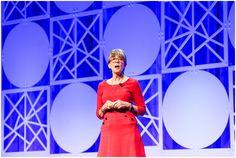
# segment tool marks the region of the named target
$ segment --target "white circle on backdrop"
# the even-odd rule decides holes
[[[81,83],[77,84],[71,84],[63,88],[56,97],[53,103],[50,116],[50,122],[52,134],[59,146],[63,149],[69,152],[74,153],[79,153],[84,151],[91,147],[98,137],[100,132],[100,126],[101,124],[99,120],[96,116],[96,92],[92,88],[85,84]]]
[[[166,128],[171,137],[178,143],[182,146],[187,148],[198,149],[206,147],[210,145],[216,141],[222,134],[227,124],[228,119],[229,115],[229,102],[226,90],[220,81],[213,75],[205,71],[197,71],[193,72],[187,72],[182,74],[175,79],[168,88],[164,97],[163,106],[163,120]]]
[[[109,54],[112,49],[120,48],[124,50],[126,54],[128,62],[125,70],[125,74],[130,75],[138,75],[144,72],[153,64],[156,59],[160,49],[160,43],[161,43],[159,35],[160,31],[160,25],[158,20],[155,14],[147,7],[143,5],[139,4],[134,4],[131,6],[127,6],[123,7],[116,12],[111,18],[108,23],[104,33],[105,47],[104,54],[107,61],[107,59]]]
[[[46,71],[49,63],[50,58],[49,47],[49,41],[47,36],[45,32],[38,24],[31,22],[28,23],[20,24],[14,27],[10,32],[6,38],[3,48],[2,62],[4,71],[6,75],[10,82],[16,86],[21,87],[28,87],[32,86],[38,82],[42,78]]]
[[[229,18],[230,26],[229,35],[230,41],[235,48],[235,4],[233,3],[230,10],[229,14]]]
[[[94,1],[57,1],[55,2],[54,2],[59,9],[67,13],[70,13],[83,11],[87,9],[93,2]]]

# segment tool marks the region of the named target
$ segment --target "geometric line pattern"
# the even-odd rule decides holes
[[[235,148],[235,66],[231,66],[230,65],[228,74],[229,78],[229,93],[230,109],[230,128],[231,128],[230,132],[230,136],[231,142],[230,140],[231,146],[234,150]]]
[[[55,2],[40,2],[7,1],[0,3],[3,5],[2,10],[2,24],[4,29],[8,30],[8,25],[20,23],[25,21],[46,19],[50,18],[50,24],[42,25],[46,29],[50,29],[49,35],[50,39],[50,47],[52,50],[52,57],[50,60],[50,85],[70,83],[76,82],[99,81],[103,78],[103,50],[104,45],[103,38],[103,24],[107,19],[104,21],[102,10],[93,10],[63,15],[55,15],[50,12],[50,4]],[[229,2],[224,3],[219,1],[203,2],[173,2],[161,2],[161,8],[160,12],[161,22],[161,30],[164,30],[164,36],[162,44],[161,63],[162,74],[196,69],[208,69],[228,66],[228,40],[226,40],[225,16]],[[65,153],[54,140],[50,139],[50,131],[49,112],[51,95],[55,95],[54,91],[50,91],[48,87],[34,87],[27,89],[20,89],[2,90],[2,129],[3,133],[1,139],[2,149],[2,153],[11,154],[16,156],[20,154],[35,154],[37,150],[40,156],[41,153],[52,154]],[[165,84],[162,79],[160,74],[150,75],[146,72],[139,76],[132,76],[138,79],[142,90],[146,105],[146,113],[142,116],[137,117],[139,127],[143,141],[145,146],[149,146],[158,147],[158,151],[165,152],[167,148],[162,146],[170,145],[168,151],[176,151],[175,154],[183,156],[185,152],[196,153],[196,151],[187,150],[183,151],[175,150],[178,148],[172,138],[165,140],[166,132],[163,132],[162,111],[162,96],[165,92],[162,88]],[[230,128],[235,128],[235,66],[229,67],[229,96],[232,106],[230,118]],[[234,138],[234,130],[230,130],[230,149],[235,149]],[[98,141],[90,148],[92,152],[97,151]],[[55,144],[55,153],[50,153],[50,142],[52,148]],[[154,7],[144,2],[149,8]],[[220,147],[213,151],[220,152]],[[3,83],[12,86],[10,82]],[[200,156],[205,151],[201,150]],[[227,153],[223,148],[223,154]],[[102,8],[107,9],[105,4]],[[215,27],[208,27],[212,24]],[[113,13],[118,8],[114,8]],[[2,37],[3,41],[7,37]],[[86,154],[86,151],[80,155]]]
[[[48,2],[30,1],[6,1],[2,3],[3,7],[2,7],[3,9],[2,14],[3,12],[2,20],[3,20],[2,24],[5,25],[7,25],[17,23],[23,20],[24,19],[33,20],[36,18],[37,20],[45,18],[49,18],[49,13],[50,3]],[[32,8],[35,11],[33,12],[32,13]]]
[[[101,24],[102,20],[100,12],[91,12],[73,17],[69,16],[57,18],[53,18],[51,22],[51,31],[52,29],[51,37],[53,52],[53,56],[51,62],[51,83],[59,83],[59,81],[69,81],[72,79],[74,80],[79,78],[88,79],[92,79],[96,80],[102,76],[102,55],[100,41],[101,41],[100,34],[98,34],[93,30],[101,30]],[[89,22],[84,20],[85,17],[92,19]],[[66,21],[68,25],[62,25]]]
[[[146,147],[147,146],[159,146],[159,134],[160,136],[159,123],[160,119],[159,118],[159,104],[160,96],[159,87],[155,87],[160,83],[157,82],[161,81],[157,75],[141,75],[143,76],[139,76],[135,77],[139,80],[142,88],[142,92],[145,100],[146,107],[146,111],[145,115],[141,116],[138,117],[138,122],[140,129],[141,135],[144,141]]]
[[[13,91],[15,90],[7,91],[3,91],[2,104],[4,107],[3,131],[4,152],[15,152],[19,151],[23,152],[34,151],[47,151],[48,145],[48,120],[47,122],[48,114],[48,109],[49,105],[48,100],[48,87],[43,87],[45,88],[40,87],[40,89],[36,88],[26,91]],[[21,144],[20,146],[16,144]]]
[[[179,3],[171,2],[165,3],[165,13],[164,18],[165,22],[165,26],[169,26],[171,28],[166,28],[164,47],[165,47],[164,53],[162,55],[162,59],[164,59],[162,64],[163,70],[168,70],[175,69],[181,66],[181,71],[185,67],[193,68],[199,65],[207,65],[212,64],[225,65],[227,61],[227,52],[224,52],[224,33],[223,12],[222,15],[215,15],[219,13],[214,10],[224,10],[223,7],[222,2],[218,2],[214,1],[215,2],[202,3],[204,2],[183,2],[180,8]],[[209,23],[214,24],[217,28],[209,28]],[[179,61],[182,61],[183,65],[179,65]],[[206,60],[210,56],[212,60]]]

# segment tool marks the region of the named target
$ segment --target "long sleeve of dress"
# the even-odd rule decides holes
[[[137,108],[137,115],[141,115],[141,116],[145,114],[146,110],[146,108],[144,100],[142,93],[142,91],[138,81],[136,80],[134,81],[137,81],[133,83],[135,83],[134,86],[134,93],[133,95],[135,104]]]
[[[96,111],[96,115],[99,119],[103,119],[102,118],[99,114],[98,112],[102,106],[102,90],[101,86],[102,88],[101,84],[101,82],[98,86],[97,95],[97,102]]]

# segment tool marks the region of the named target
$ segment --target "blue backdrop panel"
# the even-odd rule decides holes
[[[107,65],[107,57],[112,48],[121,48],[125,50],[128,60],[128,64],[125,70],[125,75],[138,79],[141,86],[147,109],[145,115],[137,119],[147,156],[203,156],[223,156],[234,155],[235,141],[234,130],[235,124],[235,1],[181,1],[159,2],[151,1],[138,2],[118,1],[19,1],[2,1],[1,5],[2,21],[2,60],[2,73],[1,132],[2,156],[46,156],[58,154],[62,156],[96,156],[99,146],[101,121],[95,116],[97,86],[101,81],[112,77]]]

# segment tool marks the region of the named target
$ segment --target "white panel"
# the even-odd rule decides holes
[[[125,71],[126,75],[138,75],[144,72],[152,65],[156,58],[158,54],[160,47],[160,40],[159,35],[160,29],[160,25],[158,20],[154,13],[148,8],[145,5],[135,4],[131,6],[127,6],[123,7],[114,14],[107,25],[104,35],[105,45],[105,49],[104,53],[106,60],[111,50],[115,48],[119,48],[123,49],[126,53],[128,61]]]
[[[94,1],[78,1],[80,2],[76,1],[56,1],[55,4],[56,4],[58,8],[67,13],[79,12],[87,9],[93,2]]]
[[[49,49],[49,42],[47,36],[45,32],[38,24],[30,22],[28,23],[20,24],[13,28],[7,37],[5,43],[3,47],[3,58],[2,62],[4,71],[5,71],[6,75],[10,82],[16,86],[21,87],[28,87],[32,86],[41,80],[46,71],[49,61],[50,56]]]
[[[82,152],[92,146],[98,137],[100,130],[101,121],[96,117],[96,92],[92,88],[85,84],[80,83],[78,84],[71,84],[63,88],[56,97],[53,103],[51,111],[50,120],[52,133],[56,141],[60,147],[69,152],[74,153],[78,153]]]
[[[193,72],[189,71],[178,76],[171,84],[167,90],[164,97],[163,106],[163,117],[164,123],[168,132],[173,139],[178,143],[183,146],[187,148],[197,149],[206,147],[210,145],[216,141],[222,134],[226,126],[228,120],[229,114],[229,101],[226,90],[222,84],[215,76],[210,73],[203,71],[195,71]]]

